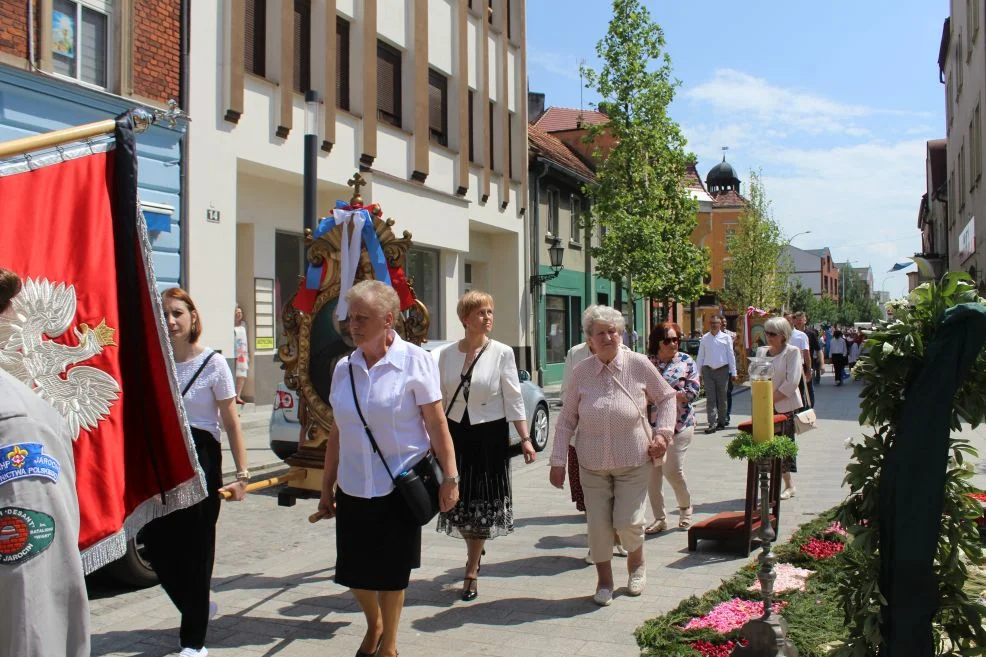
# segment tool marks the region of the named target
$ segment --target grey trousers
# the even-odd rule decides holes
[[[706,394],[707,404],[706,403],[708,426],[713,427],[720,423],[725,423],[727,416],[729,369],[728,365],[714,369],[704,365],[701,372]]]

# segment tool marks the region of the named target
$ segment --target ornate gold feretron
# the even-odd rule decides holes
[[[288,341],[279,348],[285,385],[298,393],[299,403],[298,415],[301,426],[298,452],[287,460],[287,464],[318,470],[318,477],[308,476],[297,486],[312,489],[320,488],[321,468],[324,457],[324,444],[333,421],[332,410],[328,402],[328,387],[336,362],[353,350],[346,321],[336,321],[334,311],[341,287],[341,254],[342,226],[336,226],[317,238],[313,237],[311,229],[305,229],[306,261],[315,266],[326,265],[325,274],[310,314],[300,311],[294,306],[295,294],[287,299],[282,310],[283,329]],[[376,233],[389,266],[405,268],[408,250],[412,245],[411,234],[405,230],[399,238],[394,233],[394,218],[383,219],[379,206],[368,207]],[[430,322],[429,310],[420,300],[415,299],[414,305],[397,318],[395,329],[405,340],[420,345],[426,338]],[[374,278],[373,271],[366,249],[362,247],[355,282]],[[363,206],[360,189],[367,184],[357,172],[347,184],[355,189],[349,206]],[[299,287],[305,284],[301,279]]]

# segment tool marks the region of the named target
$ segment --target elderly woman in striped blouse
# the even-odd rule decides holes
[[[628,595],[635,596],[642,594],[646,581],[643,551],[646,501],[652,466],[663,458],[674,433],[676,414],[676,393],[644,355],[619,348],[625,323],[622,314],[609,306],[595,306],[583,316],[583,329],[591,344],[594,355],[576,365],[564,394],[562,410],[557,422],[550,464],[550,482],[556,487],[563,488],[568,448],[573,434],[578,430],[577,451],[587,516],[590,550],[597,572],[597,583],[593,601],[602,606],[610,605],[613,597],[614,581],[611,562],[613,530],[617,531],[628,554]],[[652,428],[646,414],[648,403],[656,407],[656,425]]]

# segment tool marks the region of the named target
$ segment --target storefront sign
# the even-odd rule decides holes
[[[255,351],[272,350],[276,348],[274,329],[274,280],[269,278],[255,278],[255,306],[254,311],[255,333]]]
[[[971,216],[968,222],[959,235],[958,242],[958,254],[961,263],[975,253],[976,246],[975,231],[975,218]]]

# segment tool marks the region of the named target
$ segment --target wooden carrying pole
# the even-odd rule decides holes
[[[286,473],[282,475],[250,483],[246,487],[246,492],[253,492],[297,480],[304,479],[307,475],[305,468],[293,468]],[[221,491],[221,496],[225,499],[230,499],[233,495],[227,491]]]
[[[116,126],[116,119],[107,119],[91,123],[4,142],[0,142],[0,158],[11,157],[72,142],[112,133]]]

